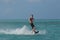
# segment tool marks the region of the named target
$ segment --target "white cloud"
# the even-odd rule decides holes
[[[7,14],[12,12],[12,8],[8,8],[6,9],[5,10],[6,15]]]
[[[6,4],[4,3],[9,4],[15,4],[15,0],[0,0],[0,3],[3,3]]]
[[[40,2],[40,0],[26,0],[29,2]]]
[[[13,9],[11,8],[5,8],[2,12],[3,17],[4,16],[8,16],[13,13]]]
[[[2,2],[6,2],[7,3],[12,1],[10,0],[2,0]]]

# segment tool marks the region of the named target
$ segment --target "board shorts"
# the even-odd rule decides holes
[[[35,27],[33,23],[30,23],[30,24],[33,30],[34,26]]]

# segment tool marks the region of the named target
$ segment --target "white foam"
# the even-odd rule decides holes
[[[10,29],[3,30],[5,29],[0,30],[0,33],[6,34],[10,34],[21,35],[33,35],[32,31],[25,25],[21,28],[14,29],[8,30]],[[42,30],[38,32],[40,33],[38,34],[46,34],[46,30]]]

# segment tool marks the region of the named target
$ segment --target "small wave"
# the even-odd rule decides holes
[[[21,28],[13,29],[8,30],[10,29],[3,30],[5,29],[0,30],[0,33],[5,34],[10,34],[21,35],[33,35],[32,31],[25,25]],[[41,30],[40,29],[39,34],[46,34],[46,30]]]

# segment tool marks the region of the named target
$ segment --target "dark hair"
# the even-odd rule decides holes
[[[33,13],[31,16],[33,17]]]

